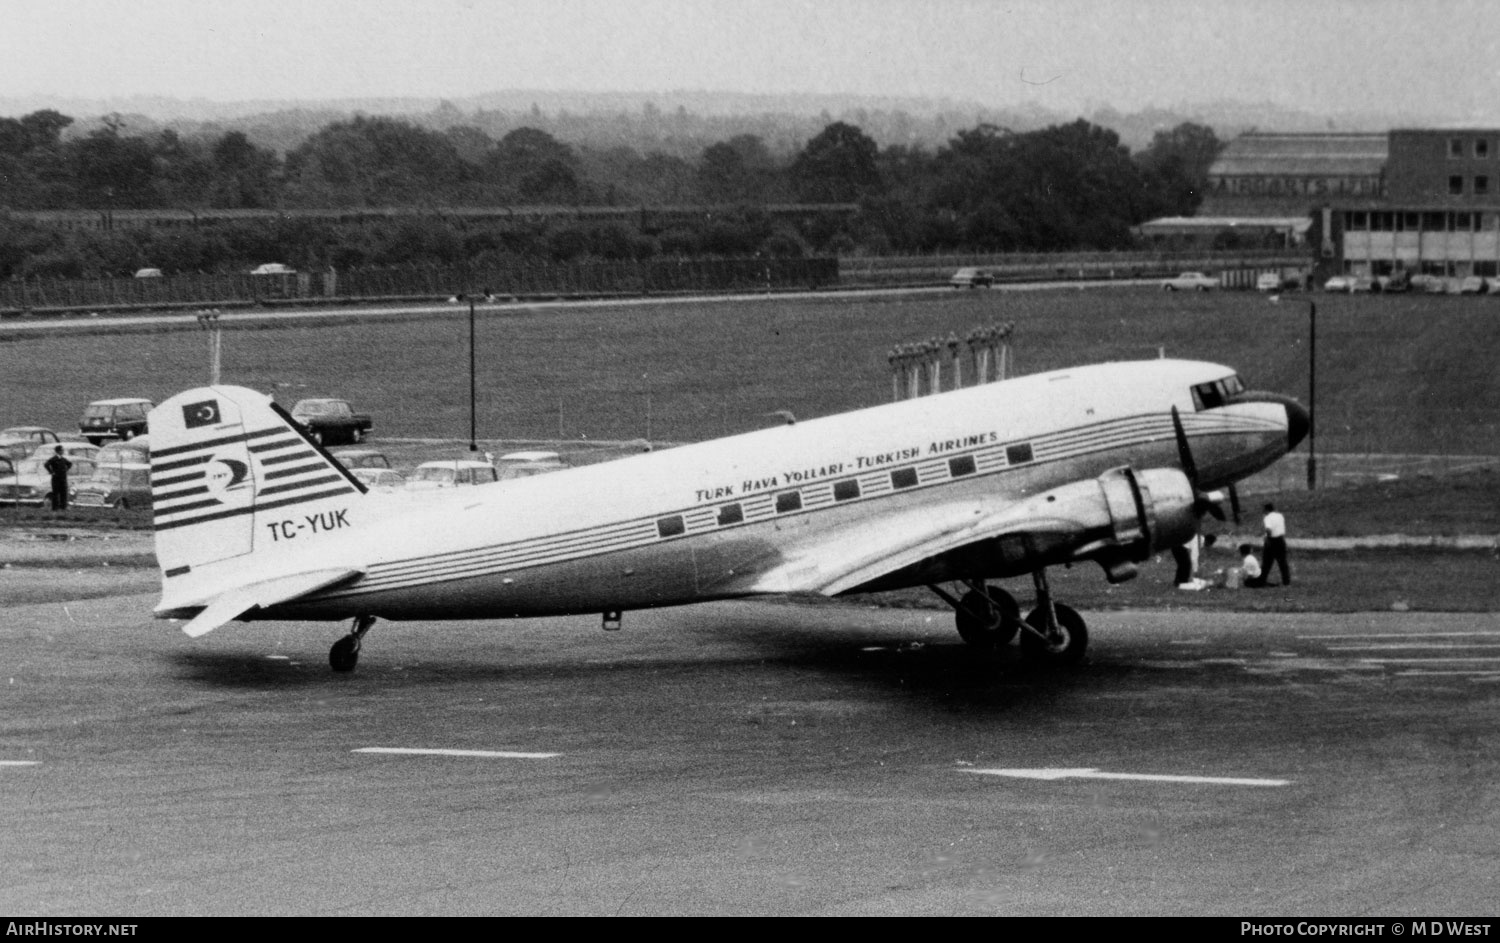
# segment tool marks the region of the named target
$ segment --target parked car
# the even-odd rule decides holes
[[[973,267],[962,267],[948,281],[954,288],[965,288],[992,287],[995,280],[993,275],[989,270]]]
[[[141,435],[128,440],[119,440],[104,444],[93,458],[97,465],[111,464],[117,465],[149,462],[149,435]]]
[[[1354,293],[1379,293],[1380,287],[1376,279],[1368,276],[1355,276],[1350,279],[1350,291]]]
[[[1483,277],[1477,276],[1469,276],[1462,279],[1459,291],[1460,294],[1486,294],[1490,289],[1489,283]]]
[[[388,492],[402,490],[406,484],[406,477],[391,468],[369,467],[355,467],[350,470],[352,475],[362,483],[371,491]]]
[[[40,507],[49,503],[51,492],[51,476],[45,467],[46,458],[28,458],[14,464],[14,473],[8,477],[0,480],[0,504],[25,505]],[[70,492],[77,490],[74,482],[91,478],[96,468],[91,460],[84,459],[75,460],[69,474]]]
[[[1409,281],[1412,290],[1435,294],[1444,293],[1446,289],[1444,277],[1428,274],[1417,274],[1411,276]]]
[[[438,460],[422,463],[406,481],[406,489],[412,491],[427,491],[446,488],[494,483],[498,480],[498,470],[487,462],[475,460]]]
[[[1210,291],[1220,287],[1217,280],[1201,272],[1183,272],[1173,278],[1163,281],[1162,286],[1165,291],[1191,290],[1202,292]]]
[[[1259,291],[1280,291],[1285,285],[1285,281],[1279,273],[1273,272],[1263,273],[1257,277],[1256,288]]]
[[[100,445],[107,439],[132,439],[149,431],[147,417],[154,404],[151,400],[139,398],[117,398],[92,402],[86,407],[79,425],[80,432],[91,444]]]
[[[81,507],[109,507],[118,509],[151,508],[152,496],[150,481],[150,465],[144,462],[98,463],[91,477],[75,487],[72,502]]]
[[[314,442],[321,444],[341,442],[357,443],[373,428],[370,415],[354,413],[347,401],[340,399],[305,399],[296,403],[291,412],[292,417],[305,429]]]
[[[44,461],[54,455],[57,448],[62,447],[64,457],[73,462],[80,460],[97,463],[97,454],[101,451],[100,447],[87,442],[70,440],[40,445],[27,457]]]
[[[60,436],[53,430],[38,426],[15,426],[0,431],[0,455],[18,461],[30,456],[38,446],[59,443]]]
[[[503,455],[498,459],[497,466],[499,480],[511,480],[559,471],[570,467],[555,451],[520,451]]]
[[[265,263],[251,270],[249,274],[258,276],[277,275],[292,275],[296,274],[296,270],[290,266],[280,263]]]
[[[159,278],[163,277],[163,271],[158,268],[148,267],[139,269],[134,274],[134,278]]]
[[[1322,287],[1325,292],[1334,292],[1349,293],[1353,291],[1353,277],[1345,275],[1335,275],[1327,280]]]
[[[1405,293],[1412,288],[1413,278],[1409,272],[1402,270],[1386,276],[1381,276],[1376,279],[1380,291],[1387,293]]]
[[[374,449],[344,449],[329,453],[335,458],[346,468],[352,471],[360,469],[383,469],[388,470],[392,468],[389,458],[382,452]]]

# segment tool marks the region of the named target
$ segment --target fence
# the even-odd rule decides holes
[[[1191,251],[970,254],[850,257],[841,260],[840,273],[843,284],[883,284],[944,281],[960,267],[982,267],[992,272],[999,281],[1025,281],[1054,278],[1062,279],[1155,278],[1195,269],[1227,275],[1244,271],[1249,282],[1244,287],[1253,287],[1255,275],[1266,271],[1306,270],[1312,262],[1306,253],[1281,250],[1239,250],[1225,252]],[[1237,282],[1226,282],[1226,287],[1241,287]]]
[[[339,271],[332,270],[268,275],[232,274],[192,274],[163,277],[104,279],[53,279],[0,282],[0,312],[105,307],[134,308],[355,300],[426,299],[478,292],[511,296],[546,294],[637,294],[828,287],[839,282],[839,261],[834,257],[791,259],[657,259],[637,261],[563,263],[538,262],[502,267],[409,267]]]

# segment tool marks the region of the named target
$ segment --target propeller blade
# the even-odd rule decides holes
[[[1172,421],[1182,469],[1195,491],[1198,486],[1198,478],[1197,469],[1183,425],[1178,408],[1174,405],[1171,410]]]
[[[1201,494],[1195,501],[1195,510],[1200,516],[1205,513],[1221,522],[1225,521],[1225,515],[1221,504],[1210,496]]]

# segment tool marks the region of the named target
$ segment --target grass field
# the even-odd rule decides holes
[[[1014,364],[1021,373],[1096,361],[1170,356],[1213,360],[1235,366],[1251,385],[1308,399],[1308,299],[1318,305],[1317,432],[1320,452],[1500,454],[1500,375],[1492,360],[1500,345],[1500,297],[1287,295],[1279,304],[1253,293],[1167,294],[1148,288],[1093,288],[801,300],[770,298],[735,302],[540,310],[482,307],[478,325],[478,424],[480,437],[696,440],[763,427],[773,410],[788,409],[805,418],[881,403],[891,398],[887,352],[893,344],[1015,321]],[[376,435],[468,438],[468,326],[465,311],[451,315],[400,320],[339,321],[225,330],[224,381],[275,392],[283,404],[304,396],[341,395],[375,416]],[[186,327],[152,332],[72,335],[0,341],[0,426],[28,422],[72,429],[89,399],[139,394],[159,400],[207,379],[207,337],[186,314]]]

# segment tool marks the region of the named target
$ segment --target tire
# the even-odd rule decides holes
[[[1167,292],[1175,292],[1176,288],[1171,285],[1164,285],[1163,290]]]
[[[1068,666],[1077,664],[1083,659],[1088,643],[1087,629],[1081,616],[1071,607],[1055,602],[1053,607],[1060,627],[1065,635],[1058,643],[1049,643],[1035,632],[1029,631],[1023,632],[1020,640],[1023,653],[1043,665],[1058,666]],[[1026,623],[1039,632],[1045,632],[1045,618],[1039,607],[1026,616]]]
[[[121,432],[120,437],[122,441],[128,441],[135,437],[135,433],[133,430],[127,429]]]
[[[347,635],[340,639],[331,647],[329,655],[330,666],[334,672],[349,672],[354,670],[357,665],[359,650],[355,636]]]
[[[1020,629],[1020,612],[1018,603],[1007,591],[994,587],[988,587],[987,596],[973,589],[960,599],[960,608],[955,611],[956,628],[961,638],[970,646],[981,651],[989,651],[1009,643]],[[972,610],[985,611],[985,616],[976,615]]]

